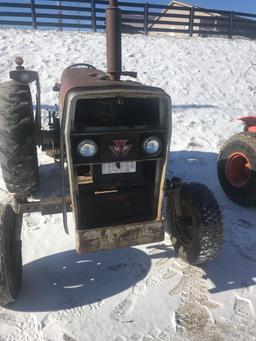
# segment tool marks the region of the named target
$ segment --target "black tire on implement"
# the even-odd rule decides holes
[[[252,206],[256,205],[256,133],[248,132],[242,132],[244,133],[239,133],[231,137],[223,146],[219,154],[217,166],[217,171],[220,184],[226,195],[233,201],[244,206]],[[240,156],[240,163],[239,160],[239,154]],[[235,155],[237,158],[235,161]]]
[[[19,294],[21,285],[22,277],[22,263],[21,242],[20,238],[22,222],[22,215],[15,214],[11,205],[7,204],[8,205],[0,205],[0,306],[4,306],[10,303],[15,301]]]
[[[30,89],[28,84],[24,84],[13,81],[0,83],[0,161],[3,177],[8,191],[12,193],[32,193],[38,190],[39,184],[38,163],[36,145],[34,139],[34,122],[32,102]]]
[[[172,195],[169,195],[167,202],[167,222],[169,235],[176,253],[180,257],[184,260],[193,265],[197,265],[213,259],[217,256],[221,248],[223,240],[223,228],[222,219],[218,204],[213,194],[205,185],[197,183],[182,183],[180,190],[180,199],[182,211],[182,215],[178,217],[176,212],[175,203]]]

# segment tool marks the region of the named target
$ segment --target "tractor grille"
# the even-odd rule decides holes
[[[168,143],[168,133],[167,118],[162,114],[160,109],[159,98],[132,98],[117,97],[111,98],[77,99],[74,118],[71,129],[70,138],[73,164],[76,181],[78,209],[78,229],[102,227],[147,221],[156,219],[158,206],[160,182],[166,155],[166,147]],[[144,141],[151,137],[157,138],[161,144],[161,151],[155,155],[146,154],[143,145]],[[91,141],[97,146],[97,152],[94,156],[86,157],[80,155],[78,147],[84,140]],[[114,171],[115,167],[119,169],[127,169],[127,171]]]
[[[152,98],[147,99],[141,98],[134,98],[114,97],[116,98],[90,99],[82,99],[78,100],[76,105],[75,130],[95,128],[130,128],[155,127],[159,125],[159,100]]]

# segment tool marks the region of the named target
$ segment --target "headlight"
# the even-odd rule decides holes
[[[146,154],[151,155],[155,155],[160,153],[162,148],[162,145],[160,139],[156,137],[150,137],[146,139],[145,139],[143,143],[143,149]]]
[[[81,142],[80,142],[77,148],[77,150],[80,156],[85,157],[91,157],[96,155],[98,151],[98,147],[97,144],[93,141],[89,140],[85,140]]]

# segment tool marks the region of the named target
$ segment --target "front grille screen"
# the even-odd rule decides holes
[[[75,115],[75,129],[84,129],[92,127],[155,127],[159,126],[159,99],[151,98],[129,98],[117,97],[115,98],[91,99],[81,99],[77,101]]]

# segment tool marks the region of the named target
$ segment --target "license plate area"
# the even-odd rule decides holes
[[[134,161],[126,161],[122,162],[104,163],[102,165],[102,173],[103,175],[114,174],[134,173],[136,173],[136,162]]]

